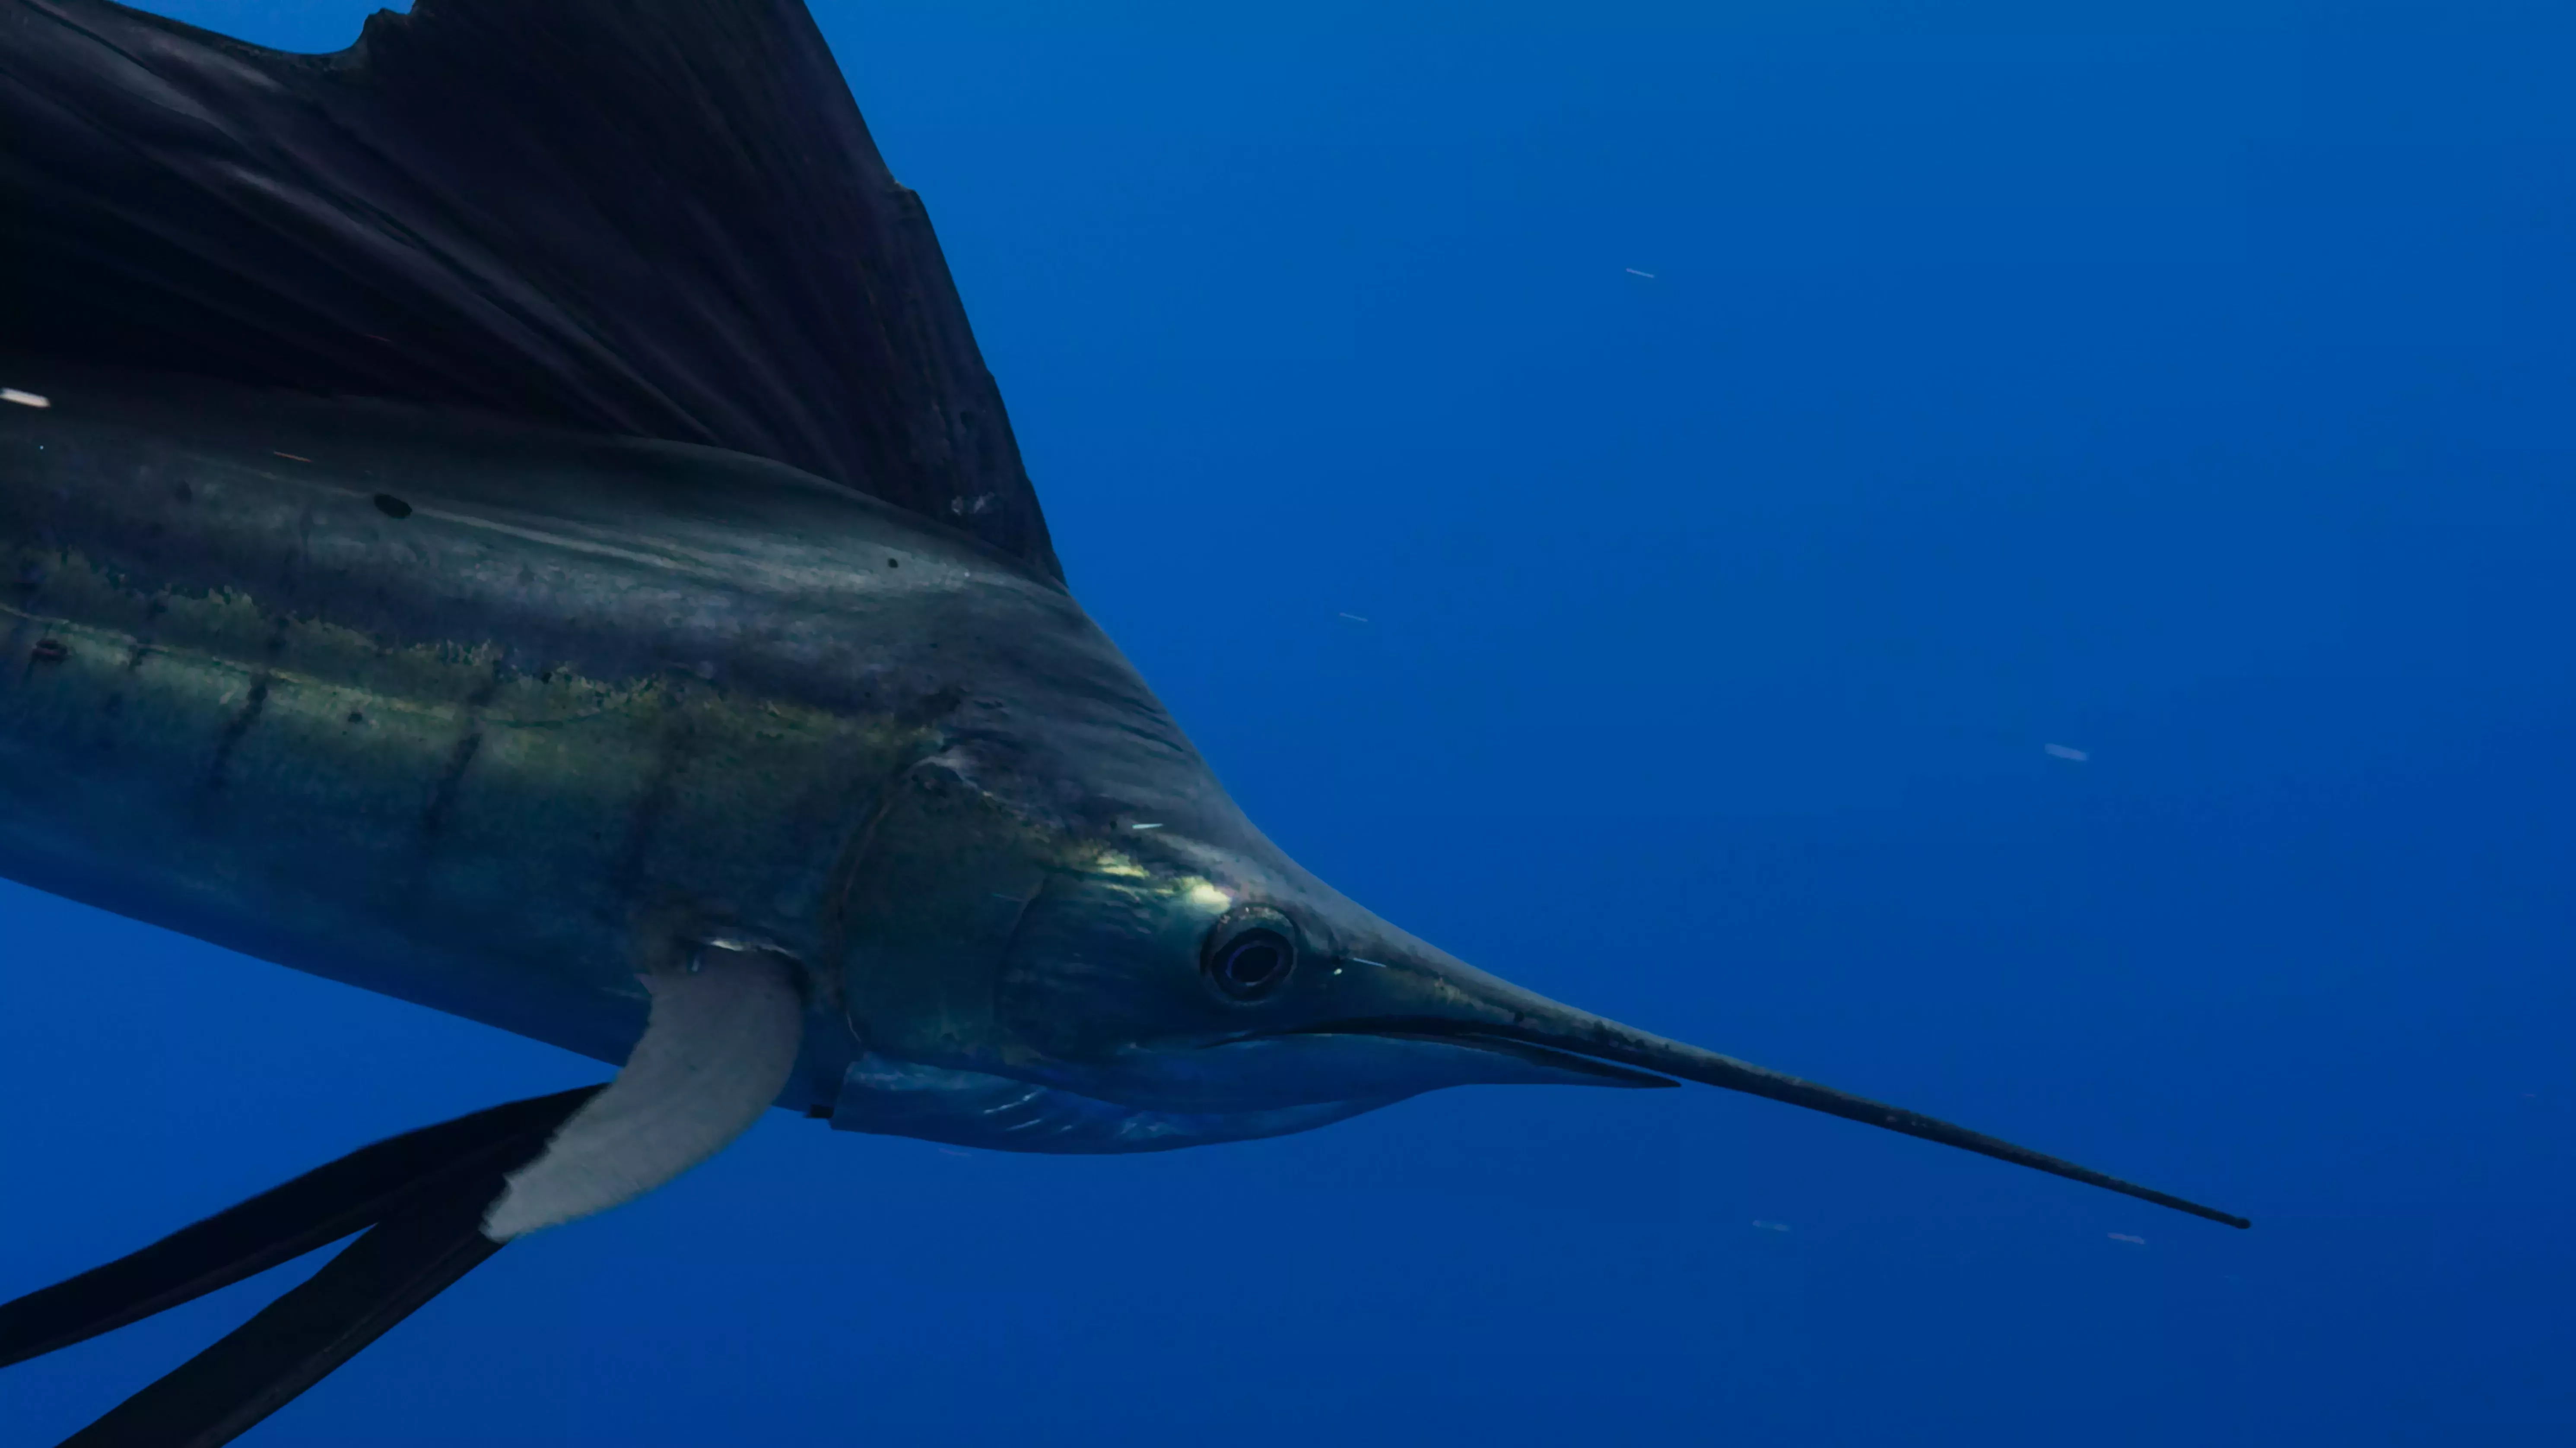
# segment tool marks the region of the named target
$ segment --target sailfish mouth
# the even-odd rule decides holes
[[[1349,1019],[1307,1025],[1281,1035],[1325,1034],[1433,1041],[1471,1047],[1631,1087],[1674,1086],[1674,1078],[1751,1094],[1973,1152],[2101,1188],[2240,1229],[2251,1227],[2248,1219],[2122,1179],[1932,1117],[1648,1033],[1535,998],[1527,998],[1503,1021],[1407,1015]]]
[[[1479,1023],[1427,1017],[1392,1017],[1319,1023],[1265,1034],[1274,1037],[1321,1036],[1357,1036],[1385,1040],[1432,1042],[1474,1048],[1554,1071],[1591,1079],[1605,1085],[1649,1089],[1678,1087],[1680,1082],[1537,1038],[1535,1034]]]

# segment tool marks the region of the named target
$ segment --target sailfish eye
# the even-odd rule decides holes
[[[1210,932],[1201,965],[1208,983],[1219,995],[1231,1001],[1248,1003],[1269,997],[1286,983],[1297,961],[1293,924],[1277,912],[1263,907],[1247,907],[1222,918]]]

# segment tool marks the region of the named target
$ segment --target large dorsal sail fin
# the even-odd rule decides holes
[[[0,0],[0,345],[313,391],[475,407],[593,430],[704,443],[786,462],[969,533],[1049,577],[1061,576],[1011,430],[918,197],[893,181],[803,0],[420,0],[410,15],[378,12],[351,49],[318,57],[270,51],[98,0]]]

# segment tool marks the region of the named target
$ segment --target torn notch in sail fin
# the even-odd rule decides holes
[[[379,11],[350,50],[317,57],[268,51],[98,0],[0,1],[0,346],[312,391],[471,406],[584,429],[713,445],[782,461],[962,530],[1050,578],[1061,574],[999,398],[918,197],[893,181],[803,0],[420,0],[410,15]]]

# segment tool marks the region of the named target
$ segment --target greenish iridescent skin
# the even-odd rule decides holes
[[[977,1112],[1065,1109],[1071,1091],[1087,1122],[1043,1150],[1122,1150],[1299,1129],[1458,1079],[1564,1079],[1563,1071],[1449,1046],[1390,1043],[1346,1079],[1317,1079],[1323,1042],[1209,1053],[1276,1026],[1464,1001],[1441,973],[1466,971],[1306,876],[1245,821],[1143,681],[1063,590],[956,534],[775,464],[700,447],[573,435],[484,417],[14,362],[9,382],[52,403],[0,412],[0,873],[119,913],[615,1062],[643,1029],[642,969],[706,940],[752,941],[801,963],[811,1007],[803,1058],[782,1103],[866,1128],[971,1140],[984,1130],[871,1109],[850,1068],[901,1075],[901,1101],[977,1099]],[[1219,917],[1250,900],[1289,909],[1305,946],[1294,998],[1249,1011],[1206,990],[1197,951]]]
[[[641,1028],[640,958],[694,933],[774,939],[806,961],[823,959],[850,843],[888,781],[933,745],[936,704],[915,670],[943,644],[919,623],[987,562],[968,547],[765,463],[672,445],[568,439],[492,421],[175,386],[133,391],[66,378],[42,408],[0,412],[0,546],[5,546],[7,680],[0,687],[0,866],[14,877],[251,953],[615,1060]],[[1015,577],[988,591],[1072,629],[1070,601]],[[373,500],[382,492],[411,510],[397,519]]]

